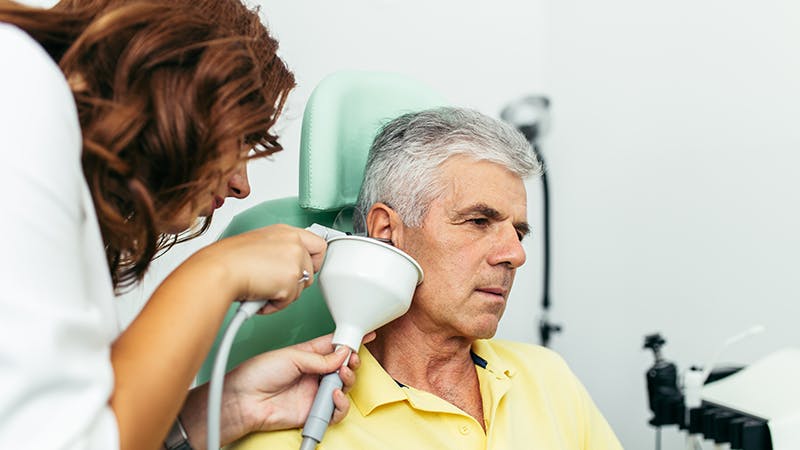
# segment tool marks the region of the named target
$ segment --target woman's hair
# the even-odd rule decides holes
[[[450,107],[443,107],[403,115],[387,123],[376,136],[369,152],[364,179],[357,201],[357,211],[364,216],[375,203],[382,202],[393,208],[407,226],[420,227],[432,201],[442,194],[444,187],[440,182],[440,166],[451,157],[462,155],[477,161],[489,161],[500,165],[523,179],[541,172],[541,167],[529,144],[521,133],[509,125],[470,109]],[[354,226],[364,225],[357,222]]]
[[[238,0],[64,0],[50,10],[36,9],[0,0],[0,20],[20,27],[41,44],[62,69],[73,90],[82,130],[84,174],[93,196],[113,283],[118,290],[140,281],[152,259],[178,241],[195,237],[207,229],[211,218],[183,234],[163,234],[156,226],[221,183],[225,174],[219,161],[231,161],[231,153],[242,159],[269,155],[282,149],[271,130],[294,83],[294,77],[276,53],[278,45],[261,22],[257,10],[250,10]]]

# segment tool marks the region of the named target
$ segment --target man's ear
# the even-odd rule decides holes
[[[387,239],[396,244],[400,235],[402,235],[402,227],[403,223],[396,211],[384,203],[378,202],[371,207],[367,214],[366,223],[368,236],[378,238]]]

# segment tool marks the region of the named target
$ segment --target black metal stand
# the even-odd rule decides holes
[[[539,322],[539,332],[541,345],[548,346],[551,336],[556,333],[561,332],[563,326],[551,323],[549,319],[549,311],[551,304],[550,293],[550,248],[549,189],[545,162],[538,145],[538,139],[548,130],[550,101],[546,96],[531,95],[513,102],[503,109],[501,116],[505,121],[513,125],[523,134],[530,144],[536,157],[542,165],[542,173],[541,177],[543,194],[543,280],[542,310]]]
[[[542,163],[542,172],[541,176],[543,199],[543,279],[542,308],[541,318],[539,324],[540,343],[547,348],[552,334],[559,333],[562,329],[561,325],[550,322],[549,317],[549,310],[551,305],[550,296],[550,239],[549,188],[545,161],[539,149],[538,145],[535,141],[530,143],[537,158]]]

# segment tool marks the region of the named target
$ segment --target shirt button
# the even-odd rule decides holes
[[[466,435],[469,434],[470,430],[468,426],[466,425],[461,425],[459,428],[459,430],[462,435]]]

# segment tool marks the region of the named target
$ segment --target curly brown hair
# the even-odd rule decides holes
[[[282,109],[288,93],[295,85],[294,77],[276,53],[278,45],[259,18],[257,9],[251,10],[237,0],[65,0],[48,10],[31,8],[5,0],[0,0],[0,20],[20,27],[40,43],[61,68],[73,89],[83,135],[83,171],[93,196],[113,284],[118,291],[139,282],[153,259],[177,242],[197,236],[209,227],[210,217],[182,234],[169,234],[157,228],[175,211],[194,201],[210,185],[218,185],[225,174],[219,170],[221,160],[235,151],[241,159],[265,156],[281,150],[277,137],[270,131]]]

